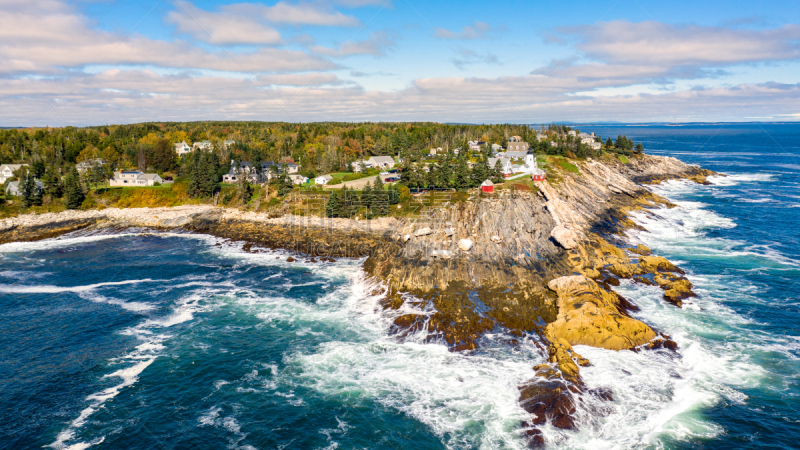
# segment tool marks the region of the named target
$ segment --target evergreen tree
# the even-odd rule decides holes
[[[50,196],[53,198],[61,198],[63,194],[63,188],[55,167],[51,167],[47,168],[47,169],[43,178],[43,182],[45,194]]]
[[[635,149],[635,153],[639,154],[643,153],[644,149],[642,144],[641,143],[637,143]]]
[[[240,173],[239,182],[239,189],[242,200],[244,203],[248,203],[253,194],[253,188],[247,177],[245,173]]]
[[[456,162],[454,178],[454,187],[458,190],[464,192],[470,185],[470,173],[468,165],[466,159],[462,157],[459,157]]]
[[[192,155],[192,164],[189,175],[188,194],[194,197],[200,196],[200,180],[201,176],[200,169],[200,163],[202,152],[199,150]]]
[[[326,217],[338,217],[340,205],[339,198],[339,193],[335,190],[333,190],[330,195],[326,204],[325,213],[326,211]]]
[[[69,209],[79,209],[85,198],[80,182],[79,176],[76,169],[74,167],[71,172],[65,177],[64,190],[65,206]]]
[[[605,147],[610,149],[611,148],[614,146],[613,142],[610,136],[609,136],[606,141],[605,143]]]
[[[360,196],[360,202],[362,206],[366,209],[365,214],[366,218],[372,218],[372,209],[375,198],[374,197],[372,188],[368,183],[363,189]]]
[[[37,185],[37,181],[32,174],[29,173],[20,183],[20,195],[24,207],[28,208],[32,206],[40,206],[42,203],[42,199],[41,192]]]
[[[504,180],[502,169],[502,164],[499,158],[495,163],[494,167],[491,170],[491,179],[493,183],[498,183]]]
[[[387,190],[387,199],[389,205],[396,205],[400,203],[400,192],[397,185],[390,185]]]
[[[337,217],[348,218],[352,217],[353,213],[354,205],[354,201],[352,192],[346,186],[342,188],[341,193],[339,200],[339,209]]]
[[[384,186],[379,175],[373,185],[373,200],[372,209],[375,216],[384,216],[389,214],[389,202],[387,190],[384,190]]]
[[[470,187],[479,187],[488,177],[488,167],[486,161],[478,161],[474,166],[470,174]]]

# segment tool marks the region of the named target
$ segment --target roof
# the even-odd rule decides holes
[[[508,158],[523,158],[528,154],[527,151],[506,151],[504,155]]]
[[[158,174],[154,174],[142,173],[144,174],[140,175],[139,179],[150,180],[155,180],[156,177],[159,177]]]
[[[2,164],[4,165],[0,165],[0,168],[5,167],[6,167],[14,171],[18,169],[23,166],[28,166],[28,164]]]
[[[394,163],[394,161],[393,157],[389,156],[372,156],[371,159],[376,163]]]
[[[487,179],[480,185],[483,186],[493,186],[493,182],[491,180]]]
[[[327,174],[318,177],[316,178],[321,178],[326,180],[330,180],[334,178],[331,175]]]

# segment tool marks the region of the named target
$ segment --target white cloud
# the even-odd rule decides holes
[[[247,15],[235,14],[226,11],[215,13],[205,11],[197,8],[187,1],[176,1],[175,5],[176,9],[168,14],[166,18],[167,22],[175,25],[179,32],[189,34],[202,41],[217,44],[277,44],[283,42],[280,33],[275,29],[268,27]]]
[[[373,32],[368,39],[360,41],[350,42],[345,43],[337,48],[329,48],[322,46],[312,46],[311,50],[317,53],[333,57],[342,57],[356,55],[368,55],[381,56],[385,55],[387,49],[393,47],[394,43],[385,32]]]
[[[241,72],[277,72],[318,70],[337,67],[320,57],[297,51],[263,47],[250,52],[224,51],[211,52],[182,41],[169,42],[151,39],[134,34],[124,39],[122,35],[91,29],[88,24],[88,20],[61,2],[45,1],[27,4],[13,3],[9,9],[3,11],[3,25],[0,29],[0,52],[16,71],[44,74],[58,74],[65,68],[91,67],[97,64],[110,65],[145,65],[184,69],[205,69]],[[6,64],[0,64],[0,73],[14,73],[13,69]]]
[[[434,35],[435,37],[443,39],[457,39],[464,40],[484,38],[491,29],[490,25],[484,22],[476,21],[470,26],[464,26],[461,31],[454,32],[443,28],[436,28]]]
[[[635,23],[624,20],[600,23],[592,27],[574,27],[557,29],[564,34],[583,38],[575,46],[588,58],[605,63],[623,66],[643,66],[662,67],[665,73],[679,67],[717,67],[735,64],[796,59],[800,59],[800,26],[793,24],[771,29],[757,31],[704,26],[677,26],[651,21]]]
[[[358,26],[361,22],[355,17],[345,15],[337,11],[330,10],[326,10],[317,3],[310,3],[292,4],[285,1],[282,1],[273,6],[266,6],[261,10],[264,17],[271,22],[299,25],[340,26],[351,27]]]

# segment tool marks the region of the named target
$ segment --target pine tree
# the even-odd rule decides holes
[[[373,199],[372,208],[374,216],[386,216],[389,212],[389,202],[388,195],[379,176],[378,175],[373,185]]]
[[[470,185],[470,173],[468,165],[466,159],[462,157],[459,157],[456,162],[454,178],[454,187],[458,190],[464,192]]]
[[[494,183],[499,183],[504,179],[502,171],[502,164],[499,158],[495,163],[494,167],[491,170],[491,178]]]
[[[400,191],[398,190],[397,185],[390,185],[388,188],[387,193],[388,205],[396,205],[400,203]]]
[[[333,190],[330,195],[326,204],[325,213],[326,211],[326,217],[338,217],[340,205],[339,207],[339,193],[335,190]]]
[[[610,136],[609,136],[606,141],[605,143],[605,147],[610,149],[611,148],[614,146],[613,142]]]
[[[190,171],[189,177],[188,194],[194,197],[200,196],[200,163],[202,152],[199,150],[193,154],[192,159],[192,165]]]
[[[55,168],[51,166],[52,167],[48,167],[43,178],[43,182],[45,193],[53,198],[61,198],[63,194],[63,187]]]
[[[486,161],[481,161],[475,164],[470,174],[470,183],[471,187],[479,187],[488,177],[488,167]]]
[[[35,193],[37,189],[35,178],[29,173],[28,173],[25,178],[21,181],[19,186],[20,196],[24,207],[28,208],[36,204],[35,201]],[[40,198],[39,204],[41,204],[41,200]]]
[[[362,206],[366,209],[365,214],[366,218],[372,218],[372,209],[374,201],[374,197],[372,188],[368,183],[363,189],[360,196],[360,202]]]
[[[81,187],[79,176],[75,168],[73,168],[71,172],[65,177],[64,188],[65,206],[69,209],[76,209],[80,208],[85,198],[85,196]]]

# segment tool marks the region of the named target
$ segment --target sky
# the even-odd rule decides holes
[[[226,120],[289,121],[422,121],[478,123],[800,121],[800,5],[798,1],[643,0],[443,2],[412,0],[335,0],[248,2],[201,0],[77,1],[55,0],[0,0],[0,126],[77,126],[162,121]]]

